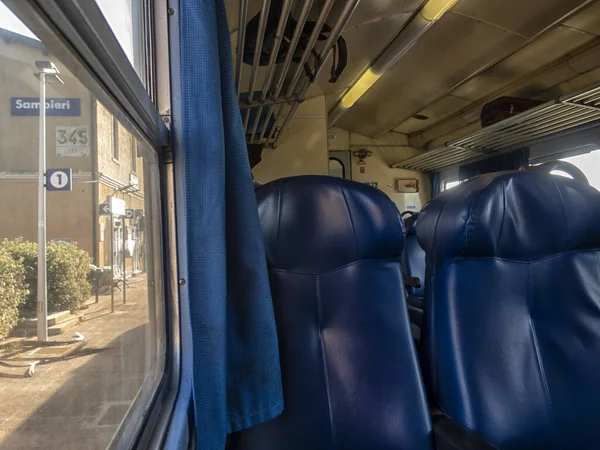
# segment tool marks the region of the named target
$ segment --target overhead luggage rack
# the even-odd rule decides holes
[[[468,136],[448,143],[442,147],[427,151],[419,155],[391,165],[391,167],[422,171],[435,171],[483,155],[490,155],[516,148],[545,137],[600,120],[600,83],[574,94],[569,94],[541,105],[485,128]]]
[[[359,0],[344,0],[342,9],[334,19],[328,16],[336,0],[327,0],[320,6],[314,27],[307,27],[309,14],[316,4],[313,0],[305,0],[296,4],[300,9],[291,39],[287,43],[286,56],[282,64],[278,63],[277,59],[295,0],[281,0],[282,13],[278,21],[266,70],[266,76],[261,89],[258,85],[258,73],[260,58],[267,29],[269,9],[273,6],[271,0],[263,0],[259,20],[254,51],[253,64],[244,66],[243,56],[248,20],[248,0],[240,0],[240,12],[238,20],[237,61],[235,80],[245,133],[247,142],[277,147],[283,132],[295,114],[300,103],[304,101],[310,87],[316,79],[334,48],[344,28],[348,22]],[[317,45],[322,36],[322,30],[328,19],[332,22],[331,29],[324,43]],[[249,85],[245,88],[242,73],[246,68],[250,69]],[[302,49],[299,63],[293,61],[295,53]],[[312,55],[317,55],[316,60],[311,67],[308,63]],[[305,33],[310,29],[310,34]]]

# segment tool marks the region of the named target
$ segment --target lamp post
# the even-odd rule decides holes
[[[37,335],[39,341],[48,341],[47,316],[46,246],[46,195],[45,186],[46,162],[46,82],[56,82],[64,84],[58,75],[59,72],[55,64],[50,61],[36,61],[35,64],[38,70],[34,74],[40,81],[39,124],[39,158],[38,191],[38,256],[37,279]]]

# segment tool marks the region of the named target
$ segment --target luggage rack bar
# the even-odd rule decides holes
[[[304,101],[309,88],[317,78],[325,63],[333,50],[334,46],[353,13],[360,0],[347,0],[339,17],[335,24],[333,25],[332,30],[319,55],[318,62],[313,72],[312,80],[307,77],[297,97],[297,101],[293,104],[279,129],[280,131],[272,143],[272,147],[276,148],[289,123],[295,114],[299,106],[300,102]],[[297,80],[293,79],[286,93],[286,98],[290,95],[295,87]],[[296,78],[297,73],[303,69],[304,56],[298,67],[294,78]],[[315,31],[320,31],[319,20]],[[324,12],[329,12],[325,7],[321,15],[325,15]],[[308,45],[307,50],[311,47]],[[325,16],[323,24],[326,18]]]
[[[336,0],[326,0],[319,10],[319,15],[299,61],[291,73],[292,61],[298,47],[304,28],[315,0],[303,0],[296,27],[290,40],[288,52],[282,65],[277,63],[277,56],[284,38],[285,29],[295,0],[284,0],[270,57],[260,98],[255,101],[255,92],[258,75],[261,51],[263,46],[271,1],[267,0],[262,1],[253,59],[248,86],[247,99],[240,100],[243,90],[243,54],[244,50],[248,7],[248,0],[240,0],[240,10],[238,20],[238,27],[235,84],[248,143],[261,143],[275,147],[279,142],[283,133],[312,84],[316,79],[353,12],[359,0],[346,0],[342,10],[319,53],[315,48],[322,29]],[[312,53],[318,53],[319,57],[310,77],[304,74],[304,69]],[[248,129],[252,109],[256,109],[251,130]],[[266,107],[264,124],[259,132],[258,127]],[[265,132],[272,121],[273,125],[267,137]],[[300,92],[295,92],[298,84],[302,82]],[[285,96],[281,99],[280,94],[285,88]]]
[[[425,152],[421,154],[390,165],[389,167],[423,171],[434,171],[460,163],[482,155],[492,155],[512,150],[532,142],[570,129],[600,121],[600,84],[596,84],[576,93],[568,94],[492,125],[465,137],[447,143],[443,146]]]

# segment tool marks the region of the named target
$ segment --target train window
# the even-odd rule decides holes
[[[139,77],[148,89],[148,61],[153,60],[146,43],[151,41],[145,37],[148,31],[147,22],[144,18],[149,8],[147,0],[124,0],[115,2],[114,0],[95,0],[97,4],[120,44],[127,57],[135,69]]]
[[[450,180],[446,180],[442,181],[442,191],[445,191],[454,187],[458,186],[461,182],[460,180],[456,179],[448,179]]]
[[[0,0],[0,104],[7,109],[0,116],[0,193],[4,214],[0,214],[0,441],[0,448],[22,448],[103,449],[118,442],[120,449],[131,446],[143,424],[166,367],[166,340],[159,170],[157,149],[142,137],[123,115],[117,116],[94,96],[45,43],[39,40]],[[120,163],[114,165],[115,150]]]
[[[587,178],[591,186],[595,187],[596,189],[600,190],[600,150],[596,150],[591,152],[565,158],[561,158],[561,160],[573,164],[581,170]],[[560,171],[553,171],[554,174],[570,177],[568,174]]]

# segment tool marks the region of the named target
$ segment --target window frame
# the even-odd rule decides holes
[[[445,179],[441,181],[441,192],[443,192],[447,190],[457,186],[460,185],[461,181],[458,177],[451,177]],[[453,182],[458,182],[458,184],[449,188],[446,186],[450,183],[455,183]]]
[[[130,163],[131,167],[130,168],[130,172],[135,175],[137,175],[137,161],[138,155],[137,157],[138,149],[138,141],[132,133],[131,138],[131,144],[130,149],[131,147]]]
[[[120,165],[120,159],[119,136],[119,121],[112,115],[112,132],[111,147],[112,161]]]
[[[163,295],[161,305],[164,309],[166,350],[163,374],[147,405],[136,405],[136,411],[143,410],[139,425],[119,428],[110,445],[110,449],[128,448],[133,441],[133,448],[160,449],[165,439],[178,395],[181,378],[181,361],[178,288],[177,245],[175,218],[175,193],[169,129],[164,125],[170,121],[168,116],[163,120],[151,96],[153,87],[159,86],[155,93],[161,111],[170,111],[169,66],[169,52],[152,55],[146,61],[149,76],[152,80],[147,91],[114,35],[96,3],[73,0],[1,0],[35,34],[89,91],[92,96],[109,110],[116,120],[137,138],[146,140],[157,156],[158,174],[152,173],[148,179],[161,194],[156,200],[156,211],[152,219],[153,225],[158,224],[156,238],[162,247]],[[146,39],[162,49],[169,48],[167,24],[167,0],[142,0],[145,6],[144,20],[154,22],[145,24]],[[153,36],[155,23],[162,31],[160,42]]]
[[[130,62],[95,1],[81,2],[77,0],[2,0],[14,12],[27,27],[35,31],[37,37],[49,47],[58,58],[122,124],[131,123],[140,137],[145,139],[160,153],[170,145],[169,132],[152,99]]]

